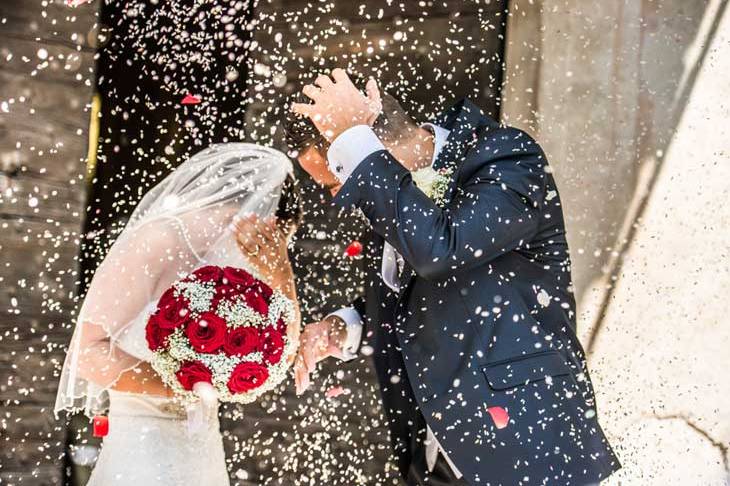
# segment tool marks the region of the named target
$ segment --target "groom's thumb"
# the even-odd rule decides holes
[[[382,101],[380,92],[376,81],[371,77],[367,82],[365,88],[370,107],[371,115],[368,120],[371,126],[380,114],[382,110]]]
[[[377,83],[374,78],[370,78],[366,84],[366,92],[368,99],[372,102],[380,102],[380,94],[379,89]]]

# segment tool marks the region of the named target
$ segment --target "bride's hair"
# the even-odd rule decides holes
[[[299,187],[299,181],[291,175],[288,175],[282,186],[278,205],[275,214],[275,216],[281,225],[288,228],[297,228],[303,219],[302,199]]]
[[[283,124],[285,137],[288,149],[300,153],[311,147],[315,148],[324,155],[329,147],[328,141],[322,136],[309,118],[293,113],[291,109],[291,103],[311,103],[310,99],[301,93],[301,87],[313,81],[313,79],[300,79],[300,89],[291,96],[283,110],[284,114]],[[384,142],[394,142],[400,140],[407,139],[412,131],[418,127],[416,121],[409,115],[396,98],[381,90],[382,109],[381,113],[373,124],[373,129]],[[366,80],[362,76],[348,72],[351,79],[357,88],[364,93]]]

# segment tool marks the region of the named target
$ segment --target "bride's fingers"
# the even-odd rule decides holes
[[[244,250],[248,253],[255,253],[257,244],[251,236],[250,232],[244,229],[240,229],[236,234],[236,241],[239,247]]]
[[[273,243],[277,243],[278,239],[278,235],[276,231],[276,228],[271,226],[267,220],[257,219],[256,224],[256,228],[259,233],[259,235],[264,237],[268,242]]]
[[[243,253],[247,255],[253,253],[254,253],[254,249],[246,247],[244,244],[237,240],[237,242],[236,240],[237,245],[241,251]]]
[[[256,253],[258,246],[259,248],[262,244],[259,237],[257,234],[256,229],[249,224],[244,222],[239,222],[237,225],[237,233],[236,238],[240,245],[243,245],[245,249],[249,251],[249,253]]]
[[[248,217],[247,217],[236,220],[234,223],[235,228],[238,235],[247,239],[250,239],[254,232],[254,229]]]
[[[285,231],[279,225],[276,217],[271,217],[266,220],[266,223],[269,227],[271,232],[276,239],[285,238],[286,236]]]
[[[257,246],[266,246],[270,243],[275,242],[275,238],[268,226],[260,220],[254,215],[244,218],[234,223],[238,231],[239,239],[245,246],[253,251]]]

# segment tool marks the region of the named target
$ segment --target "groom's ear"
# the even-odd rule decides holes
[[[297,160],[301,168],[311,176],[316,183],[328,189],[339,185],[339,181],[329,169],[326,157],[326,152],[315,145],[311,145],[305,150],[298,153]]]

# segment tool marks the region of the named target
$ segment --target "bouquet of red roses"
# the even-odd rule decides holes
[[[249,403],[284,380],[291,356],[296,352],[297,343],[287,335],[287,325],[294,317],[293,305],[290,300],[244,270],[231,267],[205,266],[177,281],[162,295],[146,326],[147,343],[154,356],[150,363],[162,380],[184,399],[196,399],[192,389],[197,382],[211,383],[221,401]]]

